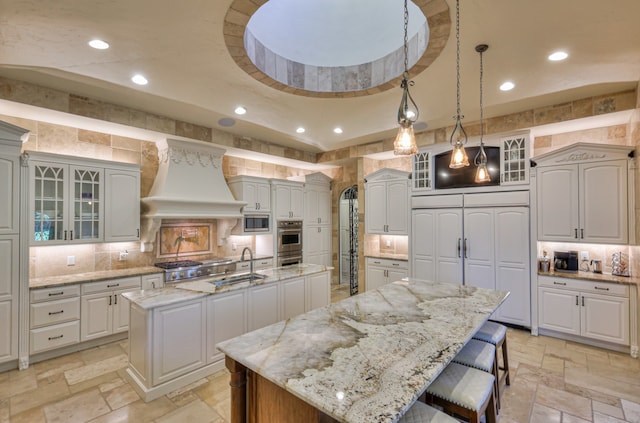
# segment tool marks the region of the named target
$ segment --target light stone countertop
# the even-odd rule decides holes
[[[163,273],[162,269],[152,266],[140,267],[125,269],[88,272],[69,275],[34,278],[29,280],[29,289],[53,287],[86,282],[93,282],[111,279],[150,274]]]
[[[370,258],[390,259],[408,261],[408,255],[406,254],[401,254],[381,253],[378,253],[374,254],[366,254],[365,257]]]
[[[507,292],[409,279],[388,284],[376,290],[353,296],[339,302],[266,327],[218,344],[218,348],[231,358],[337,420],[350,423],[395,422],[399,419],[507,296]]]
[[[209,282],[221,279],[224,277],[211,278],[195,281],[169,284],[162,288],[158,289],[130,291],[121,295],[145,310],[195,299],[209,295],[225,293],[254,286],[276,282],[281,280],[295,278],[323,272],[334,269],[333,267],[311,264],[299,264],[278,268],[258,270],[255,274],[264,275],[265,279],[256,279],[253,283],[245,282],[232,284],[224,286],[217,286]],[[248,272],[239,272],[244,274]]]
[[[597,282],[601,282],[617,284],[640,285],[640,278],[631,276],[632,277],[617,276],[610,273],[602,273],[600,274],[592,272],[579,271],[575,273],[569,272],[559,272],[552,270],[548,272],[543,272],[539,271],[537,275],[544,276],[587,280]]]

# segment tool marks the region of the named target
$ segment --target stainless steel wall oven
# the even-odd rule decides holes
[[[302,252],[303,248],[302,237],[302,221],[279,221],[277,227],[277,266],[283,266],[296,264],[302,262]]]

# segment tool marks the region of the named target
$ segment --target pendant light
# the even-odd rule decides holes
[[[480,55],[480,149],[474,160],[477,167],[475,179],[474,181],[477,183],[489,182],[491,179],[487,167],[487,157],[484,149],[483,136],[484,131],[483,124],[483,53],[488,49],[488,45],[484,44],[480,44],[475,47],[475,49]]]
[[[404,71],[401,86],[403,93],[400,105],[398,110],[397,121],[399,125],[399,130],[394,142],[394,155],[411,155],[416,154],[418,150],[413,129],[413,124],[418,118],[419,113],[418,108],[411,96],[409,90],[409,86],[413,86],[414,82],[409,80],[408,63],[408,13],[407,0],[404,0]]]
[[[463,145],[467,143],[467,135],[462,125],[461,120],[465,117],[461,115],[460,104],[460,38],[459,21],[460,11],[459,0],[456,0],[456,66],[457,100],[457,113],[454,117],[456,120],[455,126],[450,138],[450,143],[453,147],[450,164],[449,167],[454,169],[469,166],[469,160]]]

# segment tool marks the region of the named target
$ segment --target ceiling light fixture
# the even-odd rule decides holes
[[[512,90],[515,86],[515,84],[514,83],[510,81],[506,81],[499,87],[501,91],[508,91]]]
[[[450,138],[450,143],[453,147],[449,167],[454,169],[469,166],[469,160],[463,145],[467,143],[467,135],[462,125],[461,120],[465,117],[461,115],[460,104],[460,26],[459,21],[460,11],[459,0],[456,0],[456,66],[457,100],[457,113],[454,117],[456,122]]]
[[[89,40],[88,45],[93,48],[101,50],[108,49],[110,45],[106,42],[102,40],[98,39],[94,39],[90,41]]]
[[[407,0],[404,0],[404,70],[401,85],[403,93],[397,116],[397,121],[399,125],[398,133],[394,141],[394,155],[412,155],[418,152],[413,126],[419,115],[418,107],[412,98],[409,91],[409,86],[413,86],[414,82],[409,80],[408,63],[408,13]]]
[[[296,132],[300,134],[305,132],[305,128],[303,127],[298,127],[296,130]]]
[[[148,84],[148,80],[142,75],[140,74],[136,74],[131,78],[132,82],[133,82],[138,85],[146,85]]]
[[[567,53],[563,51],[556,51],[548,56],[548,60],[553,61],[560,61],[564,60],[568,57],[568,53]]]
[[[342,128],[338,127],[337,127],[333,129],[334,133],[338,134],[342,134],[343,132]]]
[[[483,53],[488,49],[488,45],[484,44],[480,44],[475,47],[475,49],[480,55],[480,149],[475,157],[474,162],[477,167],[476,173],[474,181],[477,183],[489,182],[491,178],[487,168],[487,156],[484,149],[483,136],[484,132],[483,123]]]
[[[247,109],[245,107],[241,106],[237,106],[234,111],[235,113],[239,115],[243,115],[247,113]]]

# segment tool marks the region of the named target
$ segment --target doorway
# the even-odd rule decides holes
[[[358,191],[357,184],[346,189],[341,193],[339,201],[339,283],[349,283],[349,289],[350,295],[354,295],[358,293],[358,204],[357,197]]]

